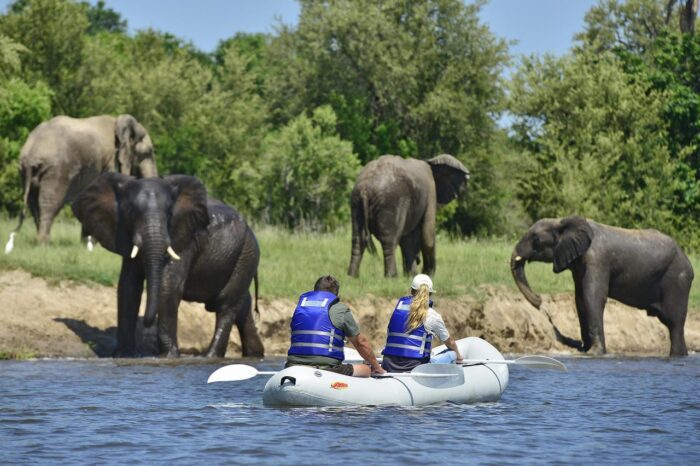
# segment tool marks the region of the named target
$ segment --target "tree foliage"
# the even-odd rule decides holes
[[[7,212],[16,214],[21,207],[22,191],[19,180],[19,167],[18,160],[21,147],[31,131],[35,127],[51,115],[51,91],[43,82],[32,86],[18,79],[14,78],[6,81],[0,81],[0,206]]]
[[[45,82],[53,90],[53,106],[56,113],[75,114],[77,110],[73,104],[81,92],[81,83],[75,77],[82,60],[82,53],[88,22],[83,6],[67,0],[31,0],[10,8],[11,13],[1,18],[0,25],[0,33],[6,35],[29,50],[22,58],[22,77],[29,83]]]
[[[350,143],[341,139],[336,133],[336,116],[329,105],[316,109],[310,118],[303,114],[294,119],[277,133],[271,134],[265,141],[263,159],[261,163],[261,178],[262,196],[265,200],[264,209],[266,220],[271,223],[284,225],[292,229],[329,231],[349,220],[349,195],[360,167],[359,162]]]
[[[408,2],[401,0],[301,0],[301,13],[296,26],[280,24],[273,34],[237,34],[223,41],[211,55],[167,32],[144,30],[128,34],[126,21],[103,1],[61,0],[16,0],[0,18],[0,209],[16,213],[20,197],[16,160],[30,130],[42,121],[60,113],[75,116],[130,113],[143,123],[154,141],[160,174],[185,173],[203,178],[211,194],[235,206],[251,218],[296,229],[330,230],[348,222],[349,192],[360,165],[386,153],[426,159],[443,152],[457,156],[472,172],[466,193],[438,213],[438,225],[454,234],[495,235],[512,233],[537,217],[581,214],[616,225],[655,227],[676,235],[684,244],[700,247],[700,86],[700,38],[692,26],[697,20],[697,0],[601,0],[588,13],[574,50],[563,57],[531,57],[524,60],[506,87],[501,73],[509,61],[506,41],[494,36],[478,17],[483,1],[435,0]],[[498,128],[496,120],[506,108],[515,118],[509,133]]]
[[[512,82],[513,110],[517,117],[514,129],[524,157],[519,189],[521,198],[529,214],[534,218],[579,214],[607,223],[629,227],[654,227],[688,240],[690,235],[674,217],[675,195],[680,187],[676,174],[679,168],[669,152],[667,124],[663,117],[666,94],[655,90],[646,81],[630,79],[616,57],[610,53],[602,55],[584,53],[573,57],[526,60]]]
[[[125,33],[127,30],[127,21],[123,19],[119,13],[110,8],[106,8],[104,0],[100,0],[94,5],[84,1],[80,3],[86,10],[86,14],[89,24],[87,31],[88,34],[93,35],[101,32],[116,33]]]
[[[456,0],[436,0],[420,2],[362,0],[327,2],[303,1],[298,27],[293,29],[283,27],[271,50],[279,66],[268,85],[275,117],[284,121],[301,112],[325,103],[331,103],[339,119],[339,134],[352,142],[362,161],[366,162],[384,153],[428,157],[442,152],[462,154],[476,147],[485,147],[495,128],[491,114],[503,109],[503,101],[499,75],[507,59],[505,43],[493,36],[478,19],[480,4],[468,5]]]

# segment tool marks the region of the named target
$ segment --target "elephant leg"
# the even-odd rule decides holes
[[[251,299],[249,288],[258,265],[259,255],[257,243],[250,232],[246,240],[246,244],[227,283],[215,300],[207,304],[207,309],[216,311],[216,321],[214,334],[206,353],[207,357],[224,357],[227,349],[231,330],[234,323],[238,324],[243,346],[243,354],[250,350],[250,355],[262,355],[262,344],[257,336],[252,318],[250,323],[246,322],[247,315],[251,313]]]
[[[661,309],[658,315],[659,320],[668,328],[671,342],[670,356],[687,356],[687,349],[684,336],[684,328],[687,312],[689,290],[690,284],[687,284],[687,289],[678,279],[673,279],[664,284],[662,292],[662,297]]]
[[[403,270],[406,275],[415,275],[416,271],[416,259],[419,251],[420,243],[420,231],[416,229],[401,239],[399,244],[402,252],[403,264]]]
[[[242,356],[247,357],[264,357],[264,347],[256,328],[252,312],[252,300],[249,292],[243,296],[236,312],[236,318],[235,322],[240,335],[242,346]]]
[[[394,254],[396,249],[397,242],[395,240],[391,241],[381,240],[384,261],[384,265],[385,277],[397,277],[397,272]]]
[[[118,286],[118,294],[117,305],[118,311],[117,322],[117,345],[115,353],[115,357],[131,357],[136,356],[136,325],[143,289],[144,275],[142,270],[132,261],[127,259],[123,259]]]
[[[38,233],[38,229],[39,231],[40,213],[38,203],[38,191],[35,187],[31,187],[28,196],[27,202],[29,211],[34,221]]]
[[[47,244],[49,240],[51,228],[54,219],[64,204],[70,182],[69,177],[59,173],[48,173],[41,178],[38,199],[39,218],[38,233],[38,242],[41,244]]]
[[[228,345],[231,330],[235,320],[235,314],[236,310],[233,306],[225,305],[216,309],[216,318],[214,334],[205,354],[206,357],[219,357],[221,358],[225,356]],[[212,310],[208,306],[207,309]]]
[[[601,355],[606,353],[605,342],[603,315],[608,293],[608,277],[593,273],[589,270],[584,276],[580,285],[577,282],[576,287],[577,298],[577,310],[581,327],[581,333],[583,344],[583,350],[595,355]]]
[[[592,341],[588,330],[589,326],[587,314],[584,310],[585,308],[584,300],[581,291],[577,288],[575,292],[575,302],[580,328],[581,342],[580,351],[587,352],[591,347]]]
[[[433,274],[436,268],[436,252],[435,229],[435,212],[434,207],[430,206],[427,211],[424,218],[420,225],[421,225],[421,251],[423,258],[423,273],[430,275]]]
[[[351,253],[351,258],[348,270],[348,275],[355,278],[359,277],[359,271],[361,262],[366,246],[361,240],[360,237],[359,231],[356,231],[358,227],[354,224],[353,220],[353,225]]]

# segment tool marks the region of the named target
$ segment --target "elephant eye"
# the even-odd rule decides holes
[[[540,245],[541,244],[540,239],[537,235],[534,235],[532,240],[533,246],[536,249],[538,249]]]

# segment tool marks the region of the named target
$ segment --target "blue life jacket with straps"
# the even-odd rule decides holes
[[[344,343],[345,335],[343,331],[333,325],[329,315],[329,308],[338,301],[338,297],[331,292],[323,291],[310,291],[301,295],[291,321],[291,345],[287,355],[316,356],[321,356],[333,358],[340,361],[344,360]]]
[[[431,351],[432,334],[428,333],[423,324],[414,329],[409,332],[406,332],[407,325],[410,313],[411,296],[406,296],[399,299],[389,322],[387,334],[387,342],[382,354],[387,355],[398,356],[415,359],[424,359],[430,357]]]

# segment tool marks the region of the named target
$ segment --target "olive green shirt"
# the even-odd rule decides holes
[[[329,308],[329,317],[333,325],[344,332],[347,337],[356,337],[360,332],[359,327],[349,308],[341,302],[337,302]],[[335,365],[340,364],[338,360],[333,358],[321,356],[312,356],[288,355],[287,364],[315,365]]]

